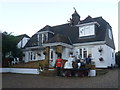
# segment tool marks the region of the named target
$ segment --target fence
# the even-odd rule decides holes
[[[35,69],[25,68],[0,68],[0,73],[5,73],[10,72],[11,73],[15,73],[28,74],[40,74],[39,69]]]

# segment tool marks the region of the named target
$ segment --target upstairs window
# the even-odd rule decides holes
[[[42,43],[45,43],[48,39],[48,33],[43,33],[42,36]]]
[[[40,45],[44,43],[48,40],[48,33],[41,33],[40,35],[39,33],[37,37],[38,41],[38,45]]]
[[[94,25],[87,25],[83,26],[80,26],[79,29],[79,37],[89,36],[94,35],[95,35]]]
[[[108,28],[109,38],[112,39],[112,31],[109,29]]]

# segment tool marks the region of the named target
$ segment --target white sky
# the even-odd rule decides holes
[[[30,36],[31,36],[36,33],[36,32],[42,28],[47,25],[54,26],[62,24],[67,23],[67,22],[73,13],[74,11],[73,7],[75,7],[77,11],[81,17],[81,20],[85,19],[89,14],[92,18],[101,16],[108,22],[109,22],[112,27],[115,42],[116,50],[117,52],[118,48],[118,1],[120,0],[1,0],[0,3],[0,31],[14,32],[12,33],[15,35],[26,34]]]

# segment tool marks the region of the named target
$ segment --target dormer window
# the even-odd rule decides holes
[[[48,33],[41,33],[39,34],[38,35],[38,45],[40,45],[44,43],[48,40]]]
[[[48,39],[48,33],[43,33],[42,36],[42,43],[45,43]]]
[[[79,37],[89,36],[94,35],[95,35],[95,25],[94,24],[92,25],[84,25],[79,27]]]
[[[109,28],[108,30],[109,38],[112,39],[112,32]]]
[[[47,41],[48,41],[48,38],[50,38],[50,34],[55,34],[53,32],[49,31],[41,31],[43,32],[38,32],[37,35],[38,42],[38,46],[41,45]]]

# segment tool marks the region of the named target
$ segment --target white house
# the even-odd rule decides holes
[[[21,49],[23,49],[26,44],[30,38],[28,35],[24,34],[16,36],[16,41],[17,39],[16,43],[17,47]],[[20,58],[17,57],[13,59],[15,60],[12,61],[12,64],[15,64],[20,62],[19,58],[20,60]]]
[[[95,61],[95,64],[97,68],[106,68],[113,65],[114,67],[115,63],[115,48],[113,36],[112,32],[112,28],[108,22],[101,17],[92,18],[91,16],[86,17],[84,20],[80,20],[80,16],[77,12],[76,9],[75,11],[72,15],[72,17],[68,23],[50,27],[52,26],[47,25],[43,28],[34,34],[30,39],[26,45],[24,49],[24,55],[25,53],[24,61],[27,62],[32,61],[43,60],[48,59],[51,65],[54,66],[55,62],[55,61],[57,58],[57,54],[60,53],[62,54],[62,58],[66,60],[67,60],[71,52],[75,55],[77,51],[79,55],[84,59],[89,55],[87,54],[91,54],[92,56],[93,61]]]
[[[28,35],[24,34],[21,35],[16,36],[17,39],[18,37],[17,46],[19,48],[23,48],[26,44],[30,38]]]

